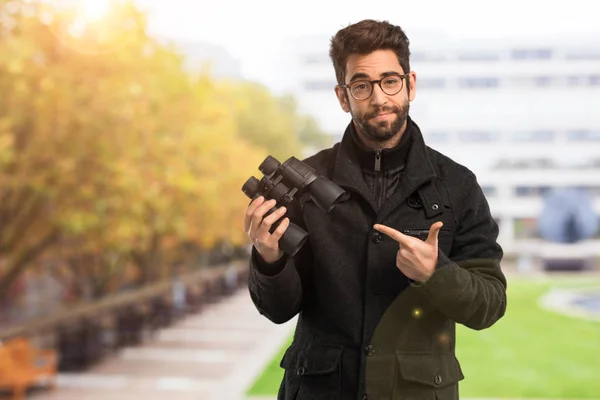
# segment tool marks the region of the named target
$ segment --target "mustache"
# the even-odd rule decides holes
[[[375,117],[379,114],[384,113],[392,113],[397,114],[401,111],[399,107],[392,106],[394,107],[386,106],[382,106],[384,107],[380,107],[374,108],[376,109],[371,112],[367,113],[364,115],[365,119],[370,119]]]

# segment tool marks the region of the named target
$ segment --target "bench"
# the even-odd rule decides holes
[[[24,400],[27,389],[36,385],[41,381],[45,380],[50,388],[54,388],[57,370],[57,354],[52,350],[38,350],[31,345],[30,341],[24,338],[14,338],[0,345],[0,389],[12,391],[13,395],[13,400]]]

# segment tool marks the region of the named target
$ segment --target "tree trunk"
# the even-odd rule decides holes
[[[7,271],[0,280],[0,298],[4,299],[8,292],[11,286],[22,273],[50,246],[57,241],[59,237],[59,233],[58,229],[55,229],[50,232],[41,240],[36,244],[20,252],[18,256],[8,265]]]

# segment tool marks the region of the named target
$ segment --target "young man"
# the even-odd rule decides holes
[[[245,217],[245,229],[254,246],[251,258],[249,288],[252,299],[260,313],[276,323],[284,323],[299,314],[294,340],[281,361],[285,373],[278,399],[420,399],[443,400],[458,399],[458,382],[464,378],[455,355],[455,322],[477,330],[490,327],[504,315],[506,307],[506,280],[499,265],[504,253],[497,242],[498,229],[476,178],[470,170],[425,145],[420,129],[409,116],[409,103],[415,99],[418,78],[409,65],[409,41],[402,29],[387,22],[364,20],[340,30],[332,39],[330,53],[338,83],[334,89],[342,109],[353,117],[340,143],[309,158],[305,162],[343,188],[349,194],[329,213],[323,213],[307,195],[288,209],[264,217],[275,203],[258,198],[248,207]],[[309,232],[309,240],[293,258],[283,253],[277,243],[291,221]],[[269,228],[285,215],[283,221],[271,235]]]

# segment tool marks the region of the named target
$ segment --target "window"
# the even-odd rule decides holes
[[[439,143],[448,142],[449,140],[449,134],[446,132],[436,131],[432,131],[427,134],[427,137],[428,141],[433,142]]]
[[[586,77],[584,76],[570,76],[567,78],[567,82],[569,86],[584,86],[586,82]]]
[[[499,86],[499,79],[492,77],[483,77],[479,78],[459,78],[459,87],[464,88],[494,88]]]
[[[567,81],[569,86],[600,86],[600,75],[580,75],[578,76],[572,76],[568,77]]]
[[[418,79],[417,84],[418,89],[441,89],[445,87],[446,85],[446,80],[443,78],[426,78],[424,79]]]
[[[540,48],[538,49],[516,49],[511,52],[512,58],[516,60],[529,60],[550,59],[553,57],[553,50],[544,48]]]
[[[499,134],[497,132],[487,131],[466,131],[464,132],[459,132],[459,140],[462,142],[479,142],[477,143],[486,142],[490,142],[495,141],[499,138]]]
[[[458,58],[459,61],[498,61],[500,58],[499,54],[495,53],[485,52],[470,52],[468,53],[459,53]]]
[[[588,50],[575,50],[567,52],[565,56],[566,60],[600,60],[600,49],[590,49]]]
[[[527,169],[550,169],[555,167],[555,164],[552,159],[542,158],[532,158],[534,159],[526,158],[528,159],[513,160],[508,167],[512,169],[516,169],[520,170]]]
[[[325,64],[330,62],[329,58],[325,55],[321,54],[307,54],[309,55],[304,55],[302,59],[302,63],[306,65],[317,64]]]
[[[446,61],[446,57],[444,54],[438,53],[432,53],[416,52],[411,54],[410,58],[411,62],[417,62],[415,63],[424,62],[442,62]]]
[[[307,91],[316,91],[333,90],[333,89],[336,85],[336,83],[332,81],[309,81],[305,82],[304,87]]]
[[[515,189],[515,193],[517,197],[540,197],[544,196],[549,193],[551,188],[546,186],[538,186],[540,187],[532,186],[517,186]]]
[[[527,76],[519,75],[511,76],[506,78],[507,82],[510,82],[510,85],[522,89],[538,88],[551,87],[563,86],[566,78],[562,76],[540,75]]]
[[[558,83],[559,79],[557,77],[545,76],[538,76],[533,78],[534,84],[535,86],[540,87],[546,87],[551,86],[554,84]]]
[[[584,142],[591,141],[600,141],[600,130],[573,130],[567,132],[567,140],[572,141],[577,141],[575,142],[584,141]]]
[[[530,131],[518,132],[512,135],[512,140],[518,142],[550,142],[555,140],[556,135],[554,131],[546,130],[537,130],[535,131]]]

